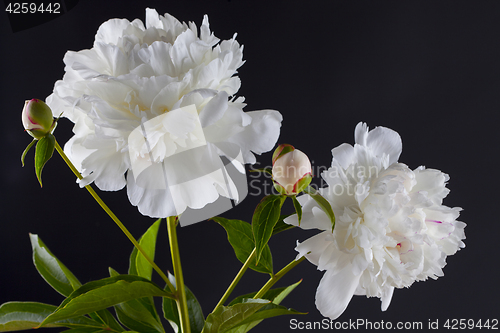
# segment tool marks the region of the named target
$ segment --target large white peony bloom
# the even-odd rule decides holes
[[[409,287],[413,282],[443,276],[442,268],[446,265],[445,258],[465,246],[463,242],[465,223],[457,221],[461,208],[451,208],[441,204],[449,191],[445,186],[449,177],[441,171],[420,167],[412,171],[405,165],[397,162],[403,146],[400,137],[395,131],[380,126],[370,131],[364,123],[359,123],[355,130],[355,145],[343,144],[332,150],[333,158],[331,167],[321,174],[328,186],[319,190],[331,204],[336,217],[336,224],[333,234],[330,220],[307,194],[297,198],[303,207],[303,214],[300,227],[306,229],[319,229],[324,231],[299,244],[296,249],[300,256],[304,256],[321,270],[327,270],[317,289],[316,304],[322,315],[335,319],[343,313],[354,294],[381,298],[383,312],[388,308],[395,288]],[[286,223],[298,225],[297,216],[287,218]]]
[[[154,9],[147,9],[145,26],[140,20],[112,19],[102,24],[98,29],[92,49],[76,52],[68,51],[64,58],[66,72],[63,79],[55,83],[53,94],[48,97],[47,102],[57,117],[61,114],[75,123],[73,136],[63,148],[83,175],[82,186],[94,182],[101,190],[116,191],[127,185],[128,198],[145,216],[160,217],[178,215],[188,207],[198,209],[218,199],[219,195],[238,200],[238,192],[232,179],[228,179],[221,156],[227,157],[239,171],[244,173],[243,163],[255,163],[254,153],[260,154],[272,149],[278,139],[282,118],[279,112],[270,110],[243,112],[244,99],[234,97],[240,86],[240,79],[234,75],[242,63],[242,48],[234,38],[220,42],[210,31],[207,15],[203,19],[199,36],[195,23],[181,23],[170,15],[160,16]]]

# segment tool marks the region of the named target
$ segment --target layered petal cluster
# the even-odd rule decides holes
[[[74,135],[63,148],[83,175],[82,186],[93,182],[102,190],[116,191],[127,186],[129,199],[145,216],[162,217],[180,214],[187,207],[200,208],[222,196],[228,196],[233,183],[217,172],[223,165],[220,157],[224,156],[238,165],[255,162],[255,155],[272,149],[278,139],[282,118],[279,112],[271,110],[244,112],[244,97],[234,97],[240,86],[240,80],[235,74],[243,63],[242,56],[243,47],[236,41],[236,33],[231,40],[220,41],[209,29],[208,16],[204,17],[200,29],[193,23],[182,23],[167,13],[162,17],[153,9],[147,8],[145,24],[140,20],[112,19],[99,26],[92,49],[65,53],[65,74],[62,80],[56,82],[53,93],[46,100],[56,116],[62,115],[74,123]],[[164,185],[158,186],[161,177],[176,181],[167,192]],[[140,134],[144,137],[131,139],[131,133]],[[172,201],[174,194],[178,201],[174,208]],[[196,147],[197,153],[184,153]],[[160,167],[168,160],[168,168]],[[183,158],[171,159],[181,153]],[[140,171],[133,170],[137,164]]]
[[[442,269],[446,264],[446,258],[465,246],[463,242],[465,223],[457,221],[461,208],[451,208],[441,204],[449,192],[445,185],[450,178],[441,171],[422,167],[412,170],[398,161],[402,148],[401,139],[397,132],[381,126],[369,131],[365,123],[359,123],[355,130],[355,145],[343,144],[332,150],[333,158],[331,167],[321,175],[328,186],[318,190],[330,202],[336,217],[336,225],[332,234],[330,220],[326,215],[308,195],[298,197],[304,213],[299,227],[306,229],[319,229],[324,231],[299,244],[296,249],[300,256],[304,256],[320,270],[326,271],[317,289],[316,304],[322,315],[335,319],[341,315],[354,295],[363,295],[381,298],[383,312],[388,308],[395,288],[409,287],[416,281],[424,281],[429,277],[435,279],[444,275]],[[284,220],[290,224],[299,225],[296,216]]]

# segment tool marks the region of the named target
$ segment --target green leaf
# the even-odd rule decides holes
[[[135,246],[130,257],[130,263],[129,274],[141,276],[147,279],[151,280],[152,272],[152,267],[150,264],[138,250]],[[161,219],[159,219],[154,223],[153,223],[140,239],[139,243],[151,259],[154,260],[155,255],[156,241]]]
[[[24,164],[25,157],[31,148],[35,143],[38,140],[34,139],[30,142],[30,143],[25,149],[22,154],[21,159],[22,165],[24,168],[25,162]]]
[[[189,288],[185,285],[186,291],[186,296],[190,323],[191,333],[200,333],[204,326],[205,320],[201,306],[196,298]],[[173,299],[163,298],[163,306],[164,318],[168,320],[170,324],[176,333],[182,333],[180,329],[180,323],[179,316],[176,303]],[[169,279],[174,286],[175,284],[175,277],[169,273]]]
[[[57,291],[64,296],[68,296],[75,290],[82,286],[78,280],[68,268],[54,256],[48,248],[36,234],[30,234],[30,238],[33,251],[33,261],[38,271],[48,284],[49,284]]]
[[[75,290],[81,287],[81,283],[79,281],[67,267],[55,257],[52,253],[39,237],[35,234],[30,234],[30,238],[33,250],[33,260],[36,267],[41,276],[57,291],[67,297]],[[118,329],[122,329],[108,310],[102,310],[95,314],[91,314],[91,317],[98,322],[100,322],[109,328]]]
[[[292,196],[292,198],[293,204],[297,214],[298,219],[298,223],[300,227],[300,224],[302,216],[302,208],[300,204],[296,198],[296,196]]]
[[[247,299],[244,303],[239,303],[229,307],[223,306],[219,307],[216,311],[210,314],[207,318],[202,333],[224,333],[242,324],[244,320],[245,320],[262,308],[270,303],[269,301],[260,299]]]
[[[0,308],[0,332],[6,332],[32,329],[40,325],[43,320],[58,308],[55,306],[41,303],[31,302],[9,302],[1,305]],[[46,325],[46,327],[91,327],[101,330],[103,329],[102,325],[86,317],[80,317],[58,321]]]
[[[295,226],[293,225],[285,224],[284,219],[294,214],[287,214],[285,215],[280,215],[280,217],[273,229],[272,236],[283,231],[285,231],[289,229],[295,228]]]
[[[264,167],[266,168],[252,169],[254,168],[250,169],[249,168],[249,172],[257,172],[261,173],[264,172],[272,176],[272,168],[270,167]]]
[[[333,232],[335,225],[335,216],[331,206],[329,202],[316,190],[313,187],[309,186],[307,188],[302,191],[310,195],[327,215],[330,219],[332,224],[332,232]]]
[[[252,228],[255,241],[256,253],[256,260],[258,264],[263,252],[263,251],[271,236],[274,228],[279,219],[282,205],[287,196],[282,195],[269,195],[264,197],[255,210],[252,220]]]
[[[162,303],[164,318],[167,319],[173,329],[175,333],[179,333],[180,331],[180,322],[179,313],[178,313],[176,301],[168,298],[163,298]],[[188,297],[187,288],[186,289],[186,297]]]
[[[165,332],[155,308],[153,297],[146,297],[144,298],[136,299],[121,303],[115,306],[115,311],[121,323],[131,329],[137,330],[142,333],[148,333]],[[110,274],[112,276],[119,276],[118,272],[111,268],[109,268]]]
[[[89,314],[90,317],[94,320],[104,325],[106,331],[114,330],[119,332],[123,331],[123,327],[119,324],[115,318],[107,309],[103,309]]]
[[[115,277],[121,274],[115,270],[111,267],[108,267],[108,272],[109,270],[110,277]]]
[[[245,263],[247,259],[255,248],[255,243],[251,225],[249,223],[239,220],[231,220],[220,217],[214,217],[213,220],[221,225],[227,231],[228,239],[239,261]],[[249,268],[262,273],[273,274],[273,268],[272,255],[267,243],[263,250],[261,259],[258,265],[255,257],[250,264]]]
[[[302,280],[294,284],[287,287],[282,287],[268,290],[263,296],[262,299],[265,299],[271,301],[275,304],[280,304],[282,300],[302,282]],[[253,298],[258,292],[253,292],[248,294],[239,296],[232,301],[229,306],[239,303],[243,302],[244,299]]]
[[[97,328],[92,328],[86,327],[84,328],[76,328],[63,331],[63,332],[72,333],[106,333],[110,331]]]
[[[152,296],[167,297],[174,298],[173,294],[163,290],[149,280],[138,276],[130,275],[119,275],[119,276],[107,278],[87,283],[75,291],[66,299],[61,304],[56,311],[44,320],[42,326],[46,324],[101,310],[133,299]]]
[[[267,305],[264,307],[255,314],[249,318],[247,323],[243,324],[227,332],[234,333],[241,333],[248,332],[252,328],[259,324],[263,319],[267,318],[281,315],[286,314],[303,314],[290,309],[286,309],[282,307],[278,308],[274,308]],[[303,280],[287,287],[278,288],[269,290],[263,295],[262,299],[272,301],[272,304],[279,305],[284,298],[300,284]],[[257,291],[249,294],[240,296],[233,300],[229,305],[229,306],[243,302],[245,299],[252,298],[256,295]],[[264,313],[266,314],[260,314],[260,312],[269,310],[274,310]],[[268,316],[259,319],[259,315]]]
[[[239,323],[237,326],[232,329],[225,331],[227,333],[243,333],[247,332],[258,324],[265,319],[283,315],[302,315],[306,314],[295,310],[271,303],[267,305],[258,311]]]
[[[121,323],[130,329],[136,330],[142,333],[156,333],[158,332],[163,333],[165,332],[156,313],[152,297],[148,298],[135,299],[116,305],[115,310]]]
[[[52,134],[48,134],[39,140],[36,146],[35,153],[35,169],[36,175],[42,187],[42,181],[41,176],[43,168],[47,162],[52,156],[53,152],[55,148],[55,138]]]

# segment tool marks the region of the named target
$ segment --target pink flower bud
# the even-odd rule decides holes
[[[42,101],[38,99],[33,99],[26,101],[22,113],[22,119],[23,125],[27,132],[36,139],[40,139],[52,131],[56,122],[54,120],[51,109]]]
[[[289,195],[295,195],[299,193],[309,185],[312,179],[312,169],[310,161],[306,154],[290,145],[280,145],[275,151],[272,171],[275,188],[282,194]]]

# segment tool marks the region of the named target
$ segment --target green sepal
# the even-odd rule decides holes
[[[302,208],[300,204],[296,198],[296,196],[292,196],[292,198],[293,204],[297,214],[298,220],[298,224],[300,227],[300,224],[302,216]]]
[[[312,180],[312,173],[307,173],[299,180],[297,182],[294,186],[293,192],[296,194],[298,194],[303,191],[304,191],[304,189],[308,187]]]
[[[55,146],[55,137],[50,133],[38,140],[35,151],[35,172],[41,186],[42,186],[42,181],[41,177],[42,171],[44,167],[48,160],[52,157]]]
[[[256,246],[255,243],[251,225],[245,221],[237,220],[231,220],[220,217],[214,217],[213,220],[221,225],[226,231],[228,236],[228,240],[232,247],[238,260],[244,264]],[[273,264],[272,255],[268,245],[266,244],[262,252],[261,260],[257,263],[256,258],[253,259],[248,267],[258,272],[269,274],[273,274]]]
[[[137,249],[138,248],[134,247],[132,252],[130,258],[129,274],[141,276],[147,279],[151,280],[152,272],[153,269],[151,265]],[[154,260],[155,254],[157,236],[160,224],[162,219],[158,219],[155,223],[152,224],[139,240],[139,243],[144,250],[151,259]]]
[[[277,159],[286,154],[296,149],[291,145],[287,144],[280,144],[275,150],[273,153],[272,160],[272,162],[273,166]]]
[[[283,186],[273,179],[273,185],[276,191],[282,195],[288,195],[287,191],[286,190]]]
[[[186,292],[186,296],[190,325],[191,333],[200,333],[203,329],[205,322],[205,318],[201,306],[195,296],[187,286],[185,286]],[[163,298],[163,310],[164,318],[168,320],[175,333],[181,333],[179,315],[176,302],[173,299]],[[168,277],[171,283],[175,286],[175,278],[170,272]]]
[[[30,143],[25,149],[22,154],[21,159],[22,165],[24,168],[25,162],[24,164],[25,157],[31,148],[35,143],[37,140],[38,139],[33,139]]]
[[[1,305],[0,308],[0,332],[7,332],[32,329],[40,325],[46,317],[47,317],[57,309],[57,306],[34,302],[9,302]],[[53,322],[44,327],[76,327],[85,326],[100,330],[105,328],[99,323],[87,317],[79,316],[79,317]]]
[[[68,296],[75,290],[81,287],[81,284],[71,271],[54,255],[52,253],[39,237],[35,234],[30,234],[30,239],[33,251],[33,261],[35,266],[39,273],[49,285],[50,285],[58,292],[64,296]]]
[[[303,190],[304,193],[309,194],[311,198],[315,200],[316,202],[329,218],[332,224],[332,233],[335,227],[335,216],[332,208],[329,202],[316,190],[313,187],[309,186]]]
[[[75,291],[61,303],[57,310],[44,320],[41,326],[54,322],[105,309],[114,305],[134,299],[153,296],[175,298],[173,294],[163,290],[152,282],[144,278],[133,275],[119,275],[119,276],[107,278],[87,283]]]
[[[252,230],[254,235],[256,252],[256,262],[258,263],[262,255],[263,251],[269,240],[272,234],[274,227],[278,221],[280,216],[281,208],[286,198],[284,195],[269,195],[264,197],[258,205],[253,215],[252,222]]]

